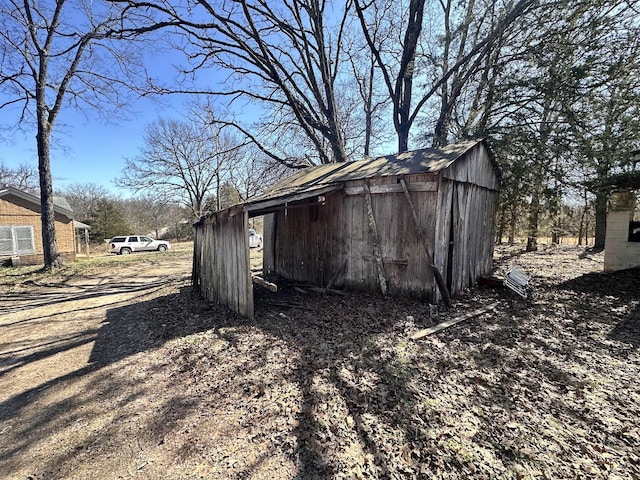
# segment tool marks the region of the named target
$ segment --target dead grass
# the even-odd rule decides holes
[[[182,242],[172,245],[170,250],[165,252],[145,252],[129,255],[116,255],[101,251],[95,252],[90,256],[78,255],[76,262],[70,262],[65,264],[60,268],[47,272],[42,272],[42,265],[32,265],[16,267],[0,267],[0,291],[17,287],[25,283],[29,284],[33,283],[42,285],[49,284],[60,284],[69,279],[85,275],[98,274],[114,268],[122,268],[126,266],[144,263],[151,264],[156,264],[166,258],[182,258],[186,255],[192,255],[193,249],[193,242]]]
[[[191,296],[188,281],[190,257],[186,255],[116,266],[40,286],[37,281],[12,286],[13,296],[0,300],[0,393],[0,462],[7,478],[279,478],[582,478],[623,479],[640,477],[640,355],[639,270],[602,275],[602,255],[570,246],[532,253],[502,247],[495,256],[498,276],[512,263],[532,274],[533,297],[526,300],[502,289],[477,288],[455,299],[454,309],[440,314],[439,322],[498,300],[498,309],[415,342],[408,335],[433,323],[427,306],[416,300],[350,292],[345,296],[329,296],[282,287],[278,295],[256,290],[256,320],[251,322]]]

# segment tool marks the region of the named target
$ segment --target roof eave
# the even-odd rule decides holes
[[[0,197],[8,195],[13,195],[18,197],[24,200],[37,205],[40,207],[40,198],[27,192],[17,189],[13,187],[5,187],[0,190]],[[73,211],[67,209],[58,205],[54,204],[54,212],[59,213],[63,215],[72,220],[73,220]]]

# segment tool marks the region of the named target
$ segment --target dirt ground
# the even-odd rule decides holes
[[[640,269],[603,275],[602,254],[575,247],[559,247],[526,254],[515,248],[498,248],[494,272],[499,277],[513,264],[532,275],[530,299],[521,299],[509,290],[480,286],[454,298],[454,308],[431,319],[428,305],[417,300],[351,292],[329,295],[283,284],[277,295],[256,287],[256,320],[247,321],[221,307],[201,301],[190,293],[190,255],[159,258],[52,281],[5,282],[0,289],[0,478],[12,479],[239,479],[389,478],[640,479]],[[497,309],[416,341],[408,339],[416,331],[498,301]]]

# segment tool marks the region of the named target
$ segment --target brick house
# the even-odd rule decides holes
[[[44,262],[42,239],[42,231],[40,201],[39,197],[12,187],[0,187],[0,263],[18,256],[20,264],[31,264],[36,265]],[[59,253],[63,261],[75,261],[76,257],[75,232],[73,218],[73,213],[66,199],[59,197],[54,198],[55,226]]]

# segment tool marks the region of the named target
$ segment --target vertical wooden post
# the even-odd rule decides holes
[[[202,227],[202,223],[197,223],[194,227],[193,253],[192,264],[192,289],[197,291],[201,295],[203,294],[200,290],[200,260],[202,257],[201,251],[202,247],[200,240],[200,230]]]
[[[369,222],[369,230],[373,245],[373,253],[377,269],[377,274],[382,294],[387,295],[387,284],[384,271],[384,266],[379,241],[379,236],[377,226],[374,215],[372,205],[371,194],[367,180],[365,182],[363,187],[365,195],[365,201],[367,209],[367,213]]]
[[[263,270],[262,274],[265,278],[277,271],[276,266],[276,244],[277,222],[277,213],[270,213],[263,216]]]
[[[247,211],[243,211],[243,223],[242,234],[244,241],[244,266],[242,261],[237,263],[244,267],[245,280],[244,291],[240,293],[241,301],[245,303],[244,307],[240,313],[244,315],[252,321],[254,318],[254,309],[253,286],[250,263],[250,251],[248,230],[249,228],[249,216]],[[242,276],[242,271],[238,273]]]
[[[84,230],[85,243],[86,253],[87,257],[89,257],[89,245],[90,245],[88,229],[86,227]]]

